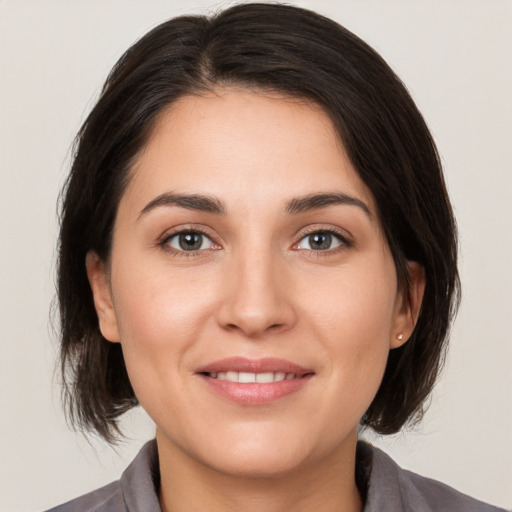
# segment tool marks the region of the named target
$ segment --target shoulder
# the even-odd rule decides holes
[[[477,500],[466,495],[441,482],[427,478],[401,468],[386,454],[377,448],[364,444],[364,450],[371,450],[371,467],[368,488],[367,504],[363,512],[396,512],[400,511],[405,512],[501,512],[505,510]]]
[[[409,502],[414,503],[417,496],[421,496],[425,500],[432,511],[451,511],[480,512],[492,512],[503,511],[503,509],[491,505],[475,499],[454,489],[447,485],[435,480],[423,477],[414,473],[408,471],[402,470],[402,487],[404,490],[404,494]]]
[[[123,473],[121,479],[75,499],[51,509],[46,512],[161,512],[158,500],[157,489],[159,485],[158,462],[158,457],[155,440],[144,445],[137,456]]]
[[[126,510],[119,481],[116,481],[98,489],[49,510],[46,512],[123,512]]]

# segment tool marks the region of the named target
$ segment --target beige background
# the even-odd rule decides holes
[[[412,432],[377,441],[405,467],[444,481],[483,500],[512,508],[512,290],[512,2],[508,0],[355,0],[305,1],[290,2],[317,10],[341,22],[380,51],[407,84],[429,124],[439,146],[460,229],[462,255],[461,268],[464,298],[452,337],[452,346],[447,366],[423,424]],[[60,407],[58,380],[52,377],[57,348],[47,312],[54,293],[53,266],[56,225],[55,200],[66,173],[71,142],[106,75],[123,50],[154,25],[174,15],[224,6],[227,2],[152,0],[13,0],[0,3],[0,509],[8,512],[43,510],[117,478],[144,440],[153,436],[153,428],[142,411],[136,411],[125,421],[132,440],[115,451],[96,441],[91,445],[67,429]]]

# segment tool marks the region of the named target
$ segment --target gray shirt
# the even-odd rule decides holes
[[[358,486],[365,497],[363,512],[497,512],[505,510],[473,499],[444,484],[402,469],[384,452],[366,443],[358,442]],[[158,500],[159,475],[157,447],[154,440],[145,444],[137,456],[122,475],[120,480],[52,509],[46,512],[162,512]]]

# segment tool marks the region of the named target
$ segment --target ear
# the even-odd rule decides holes
[[[425,278],[425,274],[423,266],[416,262],[408,261],[409,283],[409,294],[406,289],[398,294],[393,328],[391,334],[390,349],[397,348],[403,345],[410,337],[416,324],[419,314],[423,298],[426,283]]]
[[[105,263],[99,257],[95,252],[88,252],[86,258],[86,269],[89,282],[92,290],[95,308],[98,318],[100,330],[103,336],[108,340],[112,342],[119,342],[120,338],[115,311],[113,303],[109,279]]]

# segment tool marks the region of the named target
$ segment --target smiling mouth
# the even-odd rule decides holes
[[[288,395],[297,393],[307,385],[315,375],[315,371],[311,368],[304,367],[284,359],[274,358],[250,359],[242,357],[232,357],[219,360],[197,369],[196,373],[211,390],[220,397],[245,406],[263,405],[272,403]]]
[[[267,372],[257,373],[247,372],[227,371],[225,372],[220,372],[216,373],[212,372],[204,372],[203,375],[214,379],[232,382],[243,383],[270,383],[303,378],[306,374],[299,374],[279,372]]]

